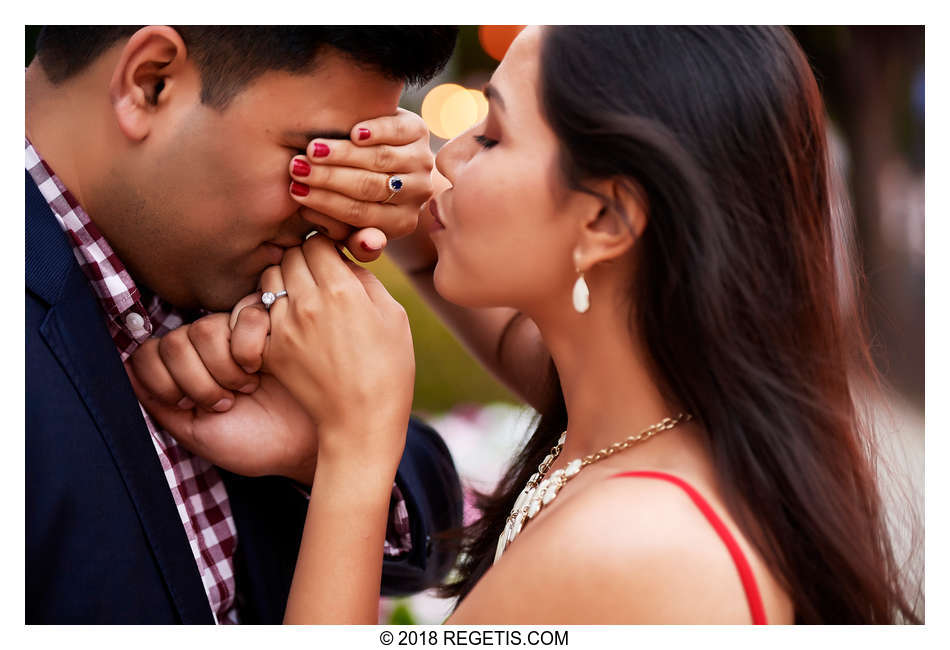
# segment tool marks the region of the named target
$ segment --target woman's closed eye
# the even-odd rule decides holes
[[[499,142],[489,138],[482,134],[474,135],[474,139],[485,149],[489,149],[495,146]]]

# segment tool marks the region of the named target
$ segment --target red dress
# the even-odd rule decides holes
[[[767,624],[765,611],[753,572],[747,559],[731,533],[705,499],[690,485],[678,477],[666,473],[654,471],[632,471],[615,474],[610,478],[625,477],[641,477],[665,480],[683,489],[701,511],[716,531],[726,546],[736,566],[748,601],[753,625],[763,625]]]

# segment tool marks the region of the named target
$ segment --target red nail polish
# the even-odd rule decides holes
[[[290,189],[291,193],[298,196],[307,196],[310,190],[309,186],[299,182],[293,181]]]
[[[365,140],[370,138],[371,134],[370,130],[366,128],[360,128],[358,131],[358,140]]]
[[[366,243],[365,241],[361,241],[361,246],[365,251],[370,252],[376,252],[380,249],[376,248],[373,248]]]
[[[309,164],[305,161],[299,159],[295,159],[293,163],[293,171],[294,175],[303,176],[309,175],[311,168]]]
[[[325,157],[329,155],[330,149],[328,145],[321,143],[315,143],[313,146],[312,156],[317,158],[321,157]]]

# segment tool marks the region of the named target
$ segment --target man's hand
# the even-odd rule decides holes
[[[290,162],[291,196],[304,206],[303,216],[322,229],[332,239],[343,241],[356,259],[367,263],[379,257],[388,240],[410,235],[417,227],[419,210],[432,193],[431,171],[434,165],[434,158],[429,145],[429,132],[422,117],[400,108],[397,114],[362,122],[353,127],[350,141],[318,139],[309,142],[305,156],[297,156]],[[402,182],[402,189],[393,194],[388,181],[394,175]]]
[[[317,434],[315,424],[287,390],[270,375],[254,375],[243,371],[231,357],[228,348],[231,333],[228,314],[213,314],[169,333],[162,339],[152,339],[141,346],[126,365],[133,388],[141,403],[158,424],[190,451],[227,470],[246,476],[283,475],[309,485],[313,478],[317,455]],[[261,345],[256,357],[259,369],[265,331],[248,337],[248,350]],[[252,363],[254,354],[244,354],[242,365]],[[237,387],[252,393],[231,392]]]
[[[257,324],[256,330],[246,327],[242,329],[243,336],[232,340],[228,313],[215,313],[180,327],[159,338],[153,338],[143,343],[130,359],[132,368],[147,391],[165,404],[189,408],[196,404],[204,410],[222,412],[227,411],[234,404],[235,390],[248,394],[255,392],[260,379],[256,372],[260,368],[264,342],[270,325],[265,312],[263,321]]]

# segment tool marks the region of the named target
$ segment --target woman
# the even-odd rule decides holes
[[[552,27],[527,29],[516,39],[488,86],[489,117],[441,149],[436,164],[451,186],[431,200],[424,220],[432,229],[388,249],[421,291],[480,359],[542,415],[535,432],[494,493],[481,499],[483,517],[469,529],[460,579],[445,590],[461,597],[449,623],[884,623],[917,618],[901,594],[862,424],[852,394],[856,372],[870,372],[867,350],[846,282],[847,249],[832,220],[823,106],[807,61],[788,31],[777,28]],[[331,242],[315,237],[264,274],[262,287],[288,296],[273,303],[265,366],[320,424],[319,456],[309,513],[285,621],[375,622],[386,512],[411,402],[412,346],[405,314],[369,273],[341,260]],[[312,164],[334,164],[332,154]]]

